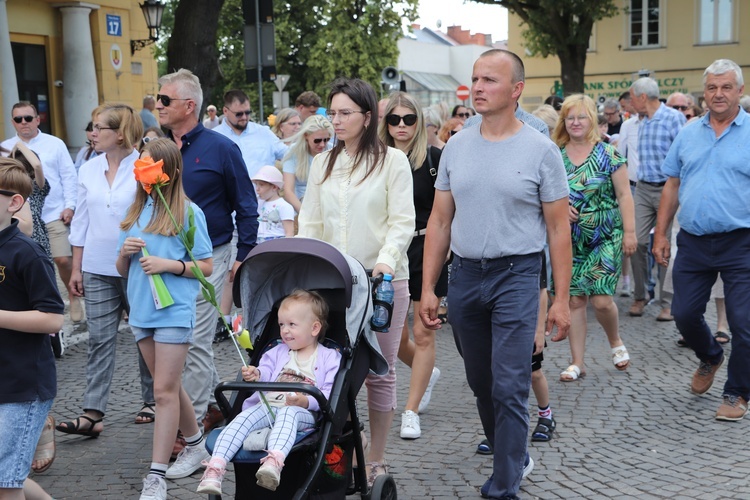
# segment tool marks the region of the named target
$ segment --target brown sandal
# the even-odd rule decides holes
[[[35,451],[32,463],[32,469],[35,473],[39,474],[48,470],[54,461],[56,455],[55,434],[55,421],[53,417],[48,414]],[[43,466],[38,468],[34,468],[33,463],[41,460],[50,460]]]

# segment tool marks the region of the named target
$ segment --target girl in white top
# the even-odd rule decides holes
[[[255,186],[258,199],[259,226],[257,234],[257,244],[269,240],[294,236],[294,217],[295,213],[293,207],[280,196],[279,192],[283,184],[282,174],[275,166],[263,166],[251,179]]]
[[[412,176],[409,161],[401,151],[387,147],[378,137],[377,97],[371,86],[360,79],[340,79],[333,82],[329,96],[329,114],[338,140],[332,150],[318,155],[312,163],[306,192],[299,215],[299,235],[323,240],[358,260],[375,275],[381,273],[394,275],[394,306],[390,331],[376,334],[382,351],[389,364],[389,374],[383,377],[368,375],[366,380],[371,440],[367,455],[368,479],[371,483],[376,476],[386,472],[384,456],[387,439],[396,406],[396,386],[395,361],[409,302],[408,283],[409,273],[406,253],[414,233],[415,223]]]

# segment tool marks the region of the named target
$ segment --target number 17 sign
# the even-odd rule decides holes
[[[122,35],[122,30],[121,17],[117,15],[106,14],[107,35],[121,37]]]

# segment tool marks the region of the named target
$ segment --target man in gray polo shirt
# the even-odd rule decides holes
[[[546,231],[549,242],[556,297],[548,313],[546,331],[559,326],[553,342],[566,338],[570,324],[568,291],[572,261],[568,205],[568,185],[560,151],[549,139],[515,117],[516,105],[524,86],[523,62],[515,54],[502,50],[489,50],[475,62],[472,78],[473,105],[483,117],[481,125],[464,130],[452,138],[444,150],[437,180],[434,207],[428,223],[424,254],[423,288],[420,315],[426,327],[436,329],[441,325],[437,315],[439,301],[433,291],[449,247],[454,253],[448,296],[451,309],[451,322],[458,347],[463,356],[468,383],[474,393],[486,437],[494,447],[493,474],[482,488],[482,495],[491,498],[517,498],[523,469],[532,467],[526,452],[529,415],[527,407],[531,373],[530,355],[532,351],[538,311],[539,278]]]

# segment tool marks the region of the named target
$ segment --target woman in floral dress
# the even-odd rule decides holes
[[[563,103],[559,119],[552,138],[561,148],[570,187],[570,215],[573,249],[573,274],[570,286],[571,329],[569,334],[572,364],[560,374],[560,381],[573,381],[585,375],[584,358],[587,328],[586,309],[590,299],[598,321],[606,333],[612,351],[612,361],[617,370],[625,370],[629,365],[630,357],[619,335],[618,310],[613,298],[621,272],[622,255],[631,255],[636,247],[634,207],[624,158],[611,145],[601,142],[598,130],[595,103],[587,96],[578,94],[567,97]]]

